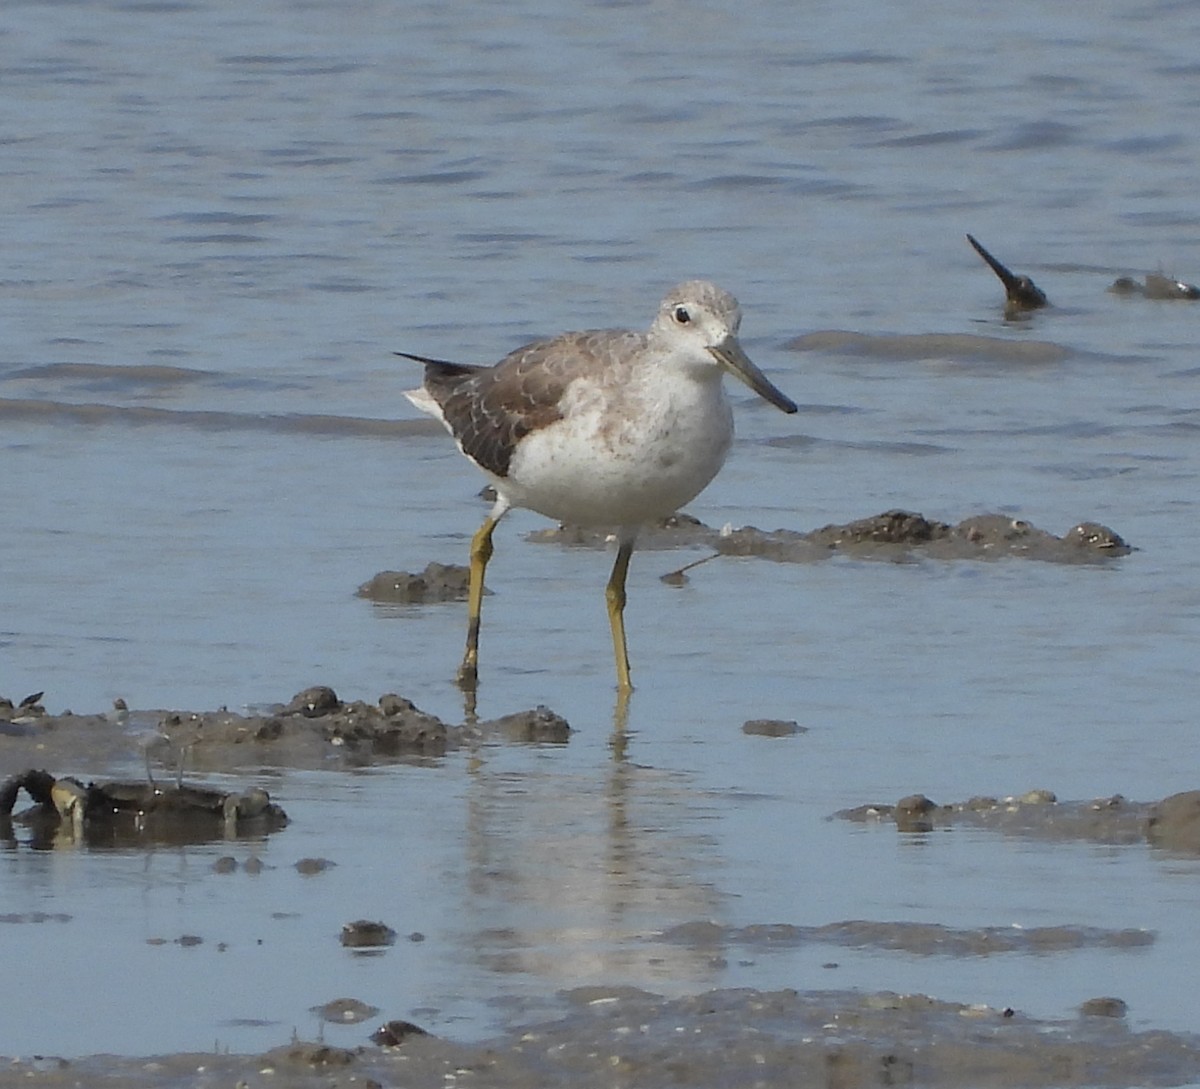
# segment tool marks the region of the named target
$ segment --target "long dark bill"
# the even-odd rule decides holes
[[[708,349],[721,365],[755,392],[773,405],[786,413],[795,413],[799,407],[777,388],[746,355],[735,338],[730,336],[714,347]]]

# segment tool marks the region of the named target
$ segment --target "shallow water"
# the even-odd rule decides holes
[[[396,691],[455,721],[462,607],[378,608],[353,595],[378,570],[460,560],[482,514],[476,473],[400,395],[419,378],[391,349],[488,362],[531,336],[575,327],[646,324],[665,286],[708,275],[742,299],[747,350],[802,409],[789,419],[735,390],[740,439],[724,472],[690,510],[707,523],[807,529],[900,506],[950,521],[997,509],[1060,534],[1085,517],[1109,524],[1140,550],[1107,565],[713,561],[676,589],[657,581],[692,555],[646,552],[634,557],[628,616],[636,685],[625,762],[614,758],[612,668],[602,602],[607,556],[522,540],[541,520],[518,512],[499,530],[483,632],[481,714],[549,704],[578,731],[566,747],[504,747],[360,773],[254,771],[294,820],[268,842],[149,852],[31,851],[23,841],[0,852],[0,916],[69,915],[69,920],[0,923],[0,957],[18,980],[0,1024],[0,1053],[259,1049],[317,1029],[309,1007],[350,995],[449,1035],[483,1037],[505,1016],[502,1000],[596,980],[679,994],[724,985],[894,988],[1061,1017],[1097,993],[1124,997],[1132,1024],[1195,1031],[1195,1013],[1177,1000],[1199,968],[1195,862],[1128,848],[1017,842],[975,831],[909,836],[826,821],[836,809],[921,791],[940,801],[1047,786],[1065,798],[1156,798],[1191,787],[1200,601],[1192,552],[1198,493],[1196,307],[1107,295],[1116,276],[1162,270],[1197,280],[1195,9],[1171,3],[1052,9],[1026,1],[983,12],[928,2],[891,17],[863,4],[788,7],[510,4],[502,8],[326,3],[21,4],[0,55],[4,353],[0,357],[0,691],[14,699],[44,688],[47,708],[258,706],[320,681],[349,699]],[[1146,949],[948,959],[818,946],[707,957],[651,939],[670,925],[711,918],[737,926],[855,919],[1152,928],[1158,940]],[[1002,321],[1000,285],[965,243],[966,230],[1045,290],[1055,306],[1018,325]],[[126,998],[69,1020],[38,967],[54,957],[66,976],[113,979]],[[381,917],[402,935],[383,956],[357,957],[337,944],[342,923]],[[857,351],[787,349],[792,338],[827,329],[872,337]],[[787,740],[744,736],[739,726],[754,717],[797,719],[810,732]],[[213,873],[223,854],[264,859],[262,875]],[[81,774],[137,773],[141,758],[132,740],[127,765],[50,769]],[[309,879],[292,868],[307,855],[339,863]],[[993,338],[985,353],[931,334]],[[190,933],[203,945],[146,944]]]

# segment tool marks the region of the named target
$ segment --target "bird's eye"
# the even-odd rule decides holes
[[[691,319],[689,312],[685,306],[677,306],[674,311],[673,316],[675,321],[679,324],[683,325],[689,323]]]

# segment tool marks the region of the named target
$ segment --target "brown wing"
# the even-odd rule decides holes
[[[424,387],[441,408],[443,417],[464,452],[481,467],[502,478],[508,475],[511,460],[521,438],[562,418],[560,404],[570,384],[582,375],[604,371],[616,365],[626,354],[644,344],[645,338],[632,332],[592,331],[565,335],[519,348],[492,367],[478,367],[426,359]]]

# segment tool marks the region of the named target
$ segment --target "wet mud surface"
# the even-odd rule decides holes
[[[1010,557],[1061,563],[1094,563],[1129,554],[1130,546],[1114,531],[1096,522],[1081,522],[1059,537],[1028,522],[999,514],[975,515],[952,525],[898,509],[842,525],[830,525],[805,534],[787,530],[764,532],[751,527],[722,535],[716,546],[722,554],[754,556],[785,562],[804,562],[819,559],[836,552],[863,558],[903,560],[914,554],[941,560],[992,559]]]
[[[1190,856],[1200,856],[1200,791],[1183,791],[1151,803],[1132,801],[1120,795],[1084,801],[1059,801],[1053,791],[1034,789],[1020,796],[975,798],[941,805],[920,794],[909,795],[895,803],[869,803],[836,812],[836,818],[862,823],[890,823],[903,833],[922,833],[961,827],[988,829],[1007,835],[1035,838],[1045,841],[1084,841],[1104,844],[1127,845],[1143,842],[1153,847]]]
[[[843,524],[832,524],[807,532],[785,529],[766,531],[753,527],[714,529],[684,514],[647,528],[638,537],[638,550],[704,546],[722,555],[755,557],[780,562],[817,562],[839,554],[859,558],[900,562],[919,557],[941,560],[988,560],[1009,557],[1070,564],[1104,562],[1130,554],[1132,547],[1115,531],[1097,522],[1083,521],[1058,536],[1029,522],[1001,514],[975,515],[952,525],[904,510],[892,510]],[[608,530],[563,526],[530,533],[531,541],[603,548],[610,536]]]
[[[552,1019],[516,1019],[505,1034],[479,1045],[464,1045],[429,1034],[412,1022],[389,1020],[353,1048],[299,1040],[256,1056],[186,1054],[138,1060],[99,1056],[69,1062],[48,1057],[15,1060],[0,1070],[0,1087],[240,1085],[308,1087],[465,1084],[495,1087],[745,1085],[768,1087],[913,1085],[995,1087],[1178,1085],[1200,1077],[1200,1038],[1127,1028],[1120,999],[1100,995],[1082,1004],[1074,1020],[1046,1021],[1025,1017],[1020,1010],[945,1002],[920,994],[730,989],[672,999],[633,988],[587,987],[560,994],[561,1013]],[[361,1015],[361,1003],[339,1000],[355,1024]]]
[[[13,810],[23,792],[34,805],[18,814],[16,819],[33,830],[29,845],[35,849],[50,848],[65,835],[90,847],[145,847],[158,844],[178,846],[240,836],[263,836],[286,828],[288,816],[260,787],[239,791],[223,791],[181,782],[158,785],[148,776],[145,781],[84,782],[72,776],[55,777],[44,770],[30,769],[0,782],[0,841],[13,841]]]
[[[14,706],[12,700],[0,700],[0,753],[6,767],[50,767],[57,776],[80,776],[146,747],[169,766],[225,772],[264,765],[305,769],[338,769],[396,760],[416,761],[438,757],[467,743],[483,740],[562,744],[569,740],[571,730],[566,720],[543,706],[473,723],[447,723],[396,694],[385,694],[375,702],[341,700],[331,687],[317,685],[304,690],[288,701],[256,712],[152,710],[121,710],[102,714],[47,714],[39,702]]]
[[[185,1054],[147,1058],[95,1056],[75,1060],[16,1056],[0,1067],[0,1086],[350,1085],[439,1084],[458,1079],[486,1086],[798,1084],[996,1086],[1182,1084],[1200,1079],[1200,1036],[1129,1029],[1120,995],[1095,995],[1082,1003],[1073,1019],[1041,1022],[1012,1008],[950,1003],[921,994],[732,989],[669,998],[633,988],[588,987],[528,1004],[510,999],[507,1031],[484,1043],[456,1043],[350,996],[319,1009],[322,1022],[361,1027],[361,1043],[347,1048],[297,1040],[259,1055]],[[551,710],[542,707],[482,723],[448,724],[392,693],[373,703],[345,700],[319,684],[261,713],[114,710],[102,715],[46,714],[37,695],[0,704],[0,752],[9,766],[34,754],[63,771],[127,748],[131,731],[152,725],[161,745],[178,748],[199,765],[233,771],[245,764],[337,768],[409,758],[423,763],[474,738],[559,744],[569,740],[570,726]],[[844,920],[813,927],[774,922],[735,928],[700,919],[645,937],[648,944],[681,945],[717,963],[732,952],[749,955],[812,944],[936,957],[1055,955],[1085,949],[1135,953],[1156,941],[1153,931],[1072,925],[961,928],[928,923]],[[1123,844],[1145,842],[1157,848],[1200,855],[1200,791],[1183,792],[1150,804],[1117,797],[1064,803],[1042,788],[1019,796],[939,804],[917,793],[893,803],[869,803],[832,814],[833,819],[893,826],[902,834],[928,834],[956,827],[988,828],[1004,835]],[[100,807],[119,798],[169,821],[188,786],[101,782],[31,771],[10,777],[0,790],[4,822],[31,819],[89,830],[108,825]],[[278,803],[235,791],[187,794],[190,804],[218,823],[273,813],[276,831],[286,835],[286,817]],[[345,924],[341,944],[367,955],[398,940],[387,922],[362,918]],[[752,720],[743,727],[748,734],[787,735],[797,724],[782,720]],[[23,791],[33,810],[6,816]]]
[[[755,557],[776,562],[811,563],[839,556],[907,563],[919,557],[943,561],[1018,558],[1065,564],[1101,564],[1135,551],[1116,531],[1095,521],[1078,522],[1059,537],[1024,520],[1001,514],[974,515],[952,525],[904,510],[892,510],[843,524],[832,524],[807,532],[781,528],[769,532],[755,527],[715,529],[682,512],[642,528],[638,538],[638,551],[708,547],[717,556]],[[464,565],[431,561],[422,572],[381,571],[359,587],[356,594],[381,605],[412,605],[466,600],[470,570]],[[561,525],[530,532],[526,538],[532,542],[584,548],[607,548],[613,537],[613,528]],[[685,568],[662,577],[676,586],[686,582]]]
[[[467,601],[469,570],[465,566],[432,561],[419,573],[396,571],[380,572],[358,588],[357,595],[381,604],[422,604],[440,601]]]

